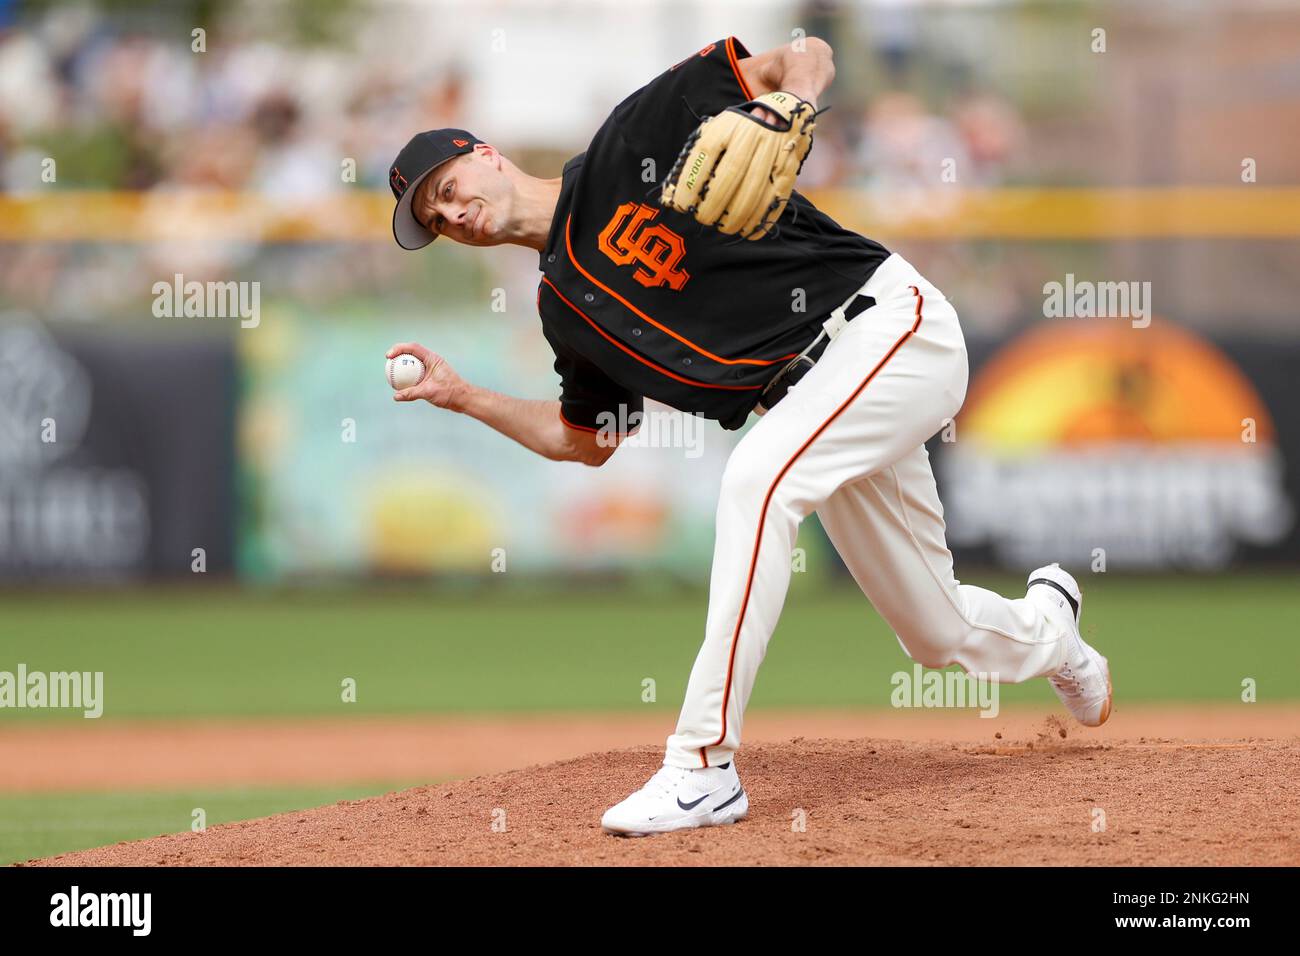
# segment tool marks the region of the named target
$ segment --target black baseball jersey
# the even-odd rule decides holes
[[[750,55],[737,39],[730,37],[713,43],[669,69],[617,105],[584,152],[565,163],[555,217],[540,262],[538,309],[561,379],[562,417],[570,426],[593,431],[608,426],[606,415],[641,411],[642,396],[740,428],[769,380],[814,339],[827,315],[859,288],[890,253],[879,244],[843,228],[795,191],[779,221],[779,228],[756,242],[724,235],[658,203],[662,182],[699,119],[753,98],[736,62]]]

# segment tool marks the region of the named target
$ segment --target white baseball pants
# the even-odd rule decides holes
[[[832,542],[868,599],[891,627],[908,655],[928,668],[956,664],[1003,682],[1018,682],[1055,671],[1066,659],[1066,636],[1030,603],[957,582],[945,537],[943,513],[924,442],[955,416],[965,397],[968,379],[967,353],[956,312],[943,295],[899,255],[890,255],[860,290],[877,304],[852,320],[826,348],[816,366],[746,433],[728,460],[721,484],[705,639],[693,667],[676,732],[668,738],[665,763],[683,767],[715,766],[728,761],[740,744],[744,711],[787,593],[798,524],[816,510]]]

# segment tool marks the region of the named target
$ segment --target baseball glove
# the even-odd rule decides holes
[[[794,188],[794,182],[812,146],[816,112],[812,104],[788,92],[776,91],[727,109],[715,116],[706,117],[686,141],[665,183],[660,198],[661,205],[691,215],[702,224],[716,227],[720,232],[753,240],[762,239],[781,216]],[[760,105],[781,118],[776,125],[749,111]]]

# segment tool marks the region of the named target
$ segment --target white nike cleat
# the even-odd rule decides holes
[[[1074,577],[1055,564],[1034,570],[1029,576],[1027,596],[1066,631],[1070,644],[1065,663],[1048,679],[1058,697],[1075,719],[1085,726],[1096,727],[1104,723],[1110,715],[1113,695],[1107,659],[1083,640],[1079,628],[1082,600],[1081,592]]]
[[[690,769],[665,765],[656,772],[644,787],[607,811],[602,818],[601,825],[606,832],[626,836],[642,836],[676,830],[733,823],[745,818],[748,811],[748,798],[739,780],[733,760],[718,767]]]

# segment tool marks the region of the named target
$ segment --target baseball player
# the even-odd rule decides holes
[[[1030,573],[1025,597],[1014,599],[956,581],[925,442],[959,411],[966,392],[969,366],[958,316],[944,295],[900,256],[834,222],[792,187],[812,143],[818,99],[835,76],[831,48],[814,37],[752,57],[736,38],[727,36],[675,64],[621,102],[557,180],[530,177],[489,144],[457,128],[420,133],[403,149],[390,170],[396,241],[406,249],[421,248],[442,235],[468,245],[518,244],[539,252],[538,310],[561,383],[559,400],[526,400],[495,393],[461,380],[444,358],[413,342],[394,345],[388,356],[410,351],[425,362],[426,378],[394,396],[469,415],[547,458],[600,465],[614,453],[621,437],[607,423],[638,420],[644,396],[738,429],[753,413],[760,417],[733,450],[722,475],[705,635],[662,766],[643,788],[606,812],[601,825],[614,834],[637,835],[733,822],[746,817],[749,804],[735,765],[745,707],[786,596],[798,524],[814,510],[862,590],[913,659],[933,669],[953,664],[1007,683],[1045,675],[1072,716],[1091,727],[1108,719],[1112,696],[1107,662],[1080,635],[1081,594],[1074,577],[1054,564]]]

